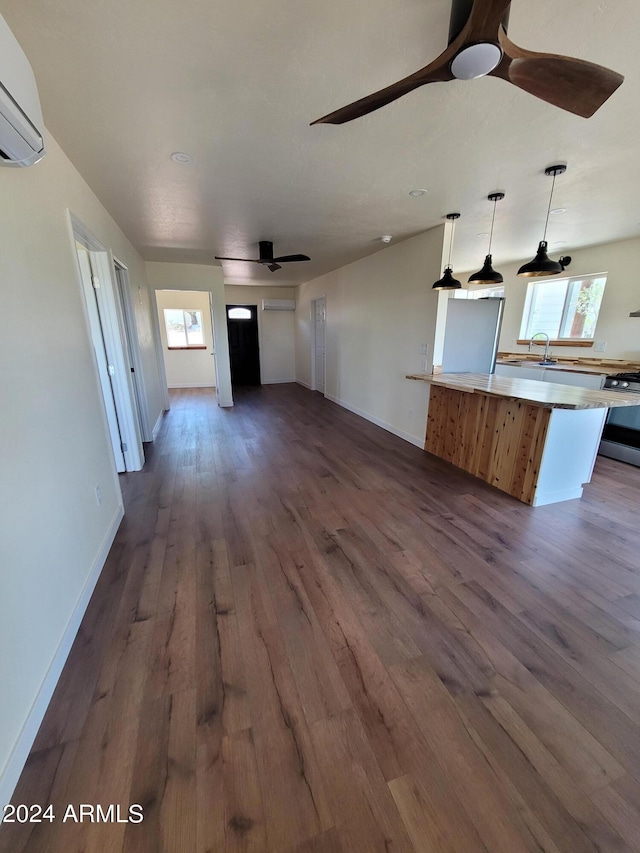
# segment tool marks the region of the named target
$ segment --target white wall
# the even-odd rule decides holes
[[[218,404],[223,407],[229,407],[233,405],[226,317],[224,283],[221,265],[176,264],[157,262],[147,262],[145,266],[150,287],[154,292],[158,290],[181,290],[204,291],[211,293],[214,319],[215,359],[214,357]]]
[[[159,324],[168,388],[193,387],[215,387],[215,364],[212,356],[213,346],[213,334],[208,293],[193,291],[156,291],[156,299],[158,310]],[[205,345],[205,349],[186,350],[169,350],[163,312],[165,308],[170,309],[196,310],[201,312]]]
[[[67,207],[128,267],[143,361],[149,413],[153,423],[161,412],[161,397],[143,261],[52,138],[47,134],[47,154],[42,162],[28,169],[0,169],[0,273],[2,332],[0,339],[0,397],[3,402],[0,433],[0,803],[8,802],[60,671],[106,553],[121,517],[121,499],[87,325]],[[96,505],[95,485],[100,483],[103,504]]]
[[[566,251],[561,252],[572,256],[572,262],[565,272],[567,276],[576,276],[608,271],[608,277],[594,340],[608,343],[605,353],[596,352],[593,347],[559,347],[555,350],[559,355],[568,356],[639,360],[640,356],[640,318],[629,318],[629,312],[640,308],[640,288],[638,284],[638,271],[640,267],[640,238]],[[494,263],[494,268],[500,270],[505,280],[505,311],[500,342],[500,350],[510,352],[527,351],[527,346],[516,346],[515,341],[519,338],[528,280],[516,277],[518,268],[531,258],[527,258],[515,264],[504,264]],[[457,276],[464,284],[468,278],[467,274]],[[552,257],[557,258],[559,253],[553,253]]]
[[[293,311],[262,311],[262,299],[291,299],[296,297],[296,289],[288,287],[270,287],[225,285],[225,296],[227,304],[257,305],[259,334],[261,381],[264,384],[295,382],[295,324]]]
[[[424,371],[426,359],[431,370],[438,298],[437,292],[432,290],[432,283],[441,277],[444,227],[440,226],[423,234],[388,248],[300,286],[296,314],[296,368],[298,381],[309,387],[311,379],[311,300],[326,295],[326,396],[419,446],[424,444],[428,390],[428,384],[404,379],[406,374]],[[428,343],[429,355],[420,354],[420,344]]]

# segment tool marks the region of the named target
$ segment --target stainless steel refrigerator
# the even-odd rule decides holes
[[[471,373],[488,374],[494,372],[498,348],[505,299],[500,296],[480,299],[449,299],[447,309],[442,366],[443,373]]]

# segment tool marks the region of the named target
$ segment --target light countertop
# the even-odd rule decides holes
[[[486,374],[460,373],[462,374],[415,374],[407,375],[407,379],[420,381],[468,393],[475,393],[521,400],[528,403],[548,408],[578,409],[609,408],[640,405],[640,394],[602,390],[592,390],[580,387],[529,379],[512,378]]]

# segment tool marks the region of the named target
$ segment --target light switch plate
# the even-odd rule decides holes
[[[606,351],[607,346],[607,342],[596,342],[594,346],[594,351],[597,352],[602,353]]]

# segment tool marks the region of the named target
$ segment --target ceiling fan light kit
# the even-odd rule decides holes
[[[561,274],[571,261],[570,257],[566,256],[557,261],[550,259],[547,254],[548,246],[546,238],[549,219],[555,186],[555,181],[557,176],[565,173],[567,168],[563,163],[545,168],[545,174],[553,178],[543,237],[539,244],[536,256],[532,261],[520,267],[517,274],[521,277],[541,277]]]
[[[495,192],[488,195],[488,200],[493,202],[494,206],[490,234],[488,254],[486,256],[484,264],[481,270],[469,277],[468,283],[473,284],[501,284],[504,280],[502,274],[494,270],[492,266],[492,257],[491,250],[496,208],[497,202],[503,200],[506,195],[502,192]]]
[[[441,279],[435,282],[432,286],[432,290],[453,290],[462,288],[461,282],[453,277],[453,272],[451,264],[451,258],[453,241],[455,226],[455,221],[460,218],[460,213],[450,213],[445,217],[451,222],[449,254],[448,262]]]
[[[456,79],[463,80],[477,79],[487,75],[497,67],[502,60],[503,52],[498,44],[489,42],[480,42],[463,48],[453,59],[450,66],[451,72]]]
[[[510,0],[452,0],[449,45],[433,62],[411,75],[372,94],[362,98],[311,123],[343,124],[372,112],[426,84],[456,80],[469,80],[488,75],[499,78],[554,106],[585,118],[591,117],[622,84],[625,77],[609,69],[581,59],[527,50],[511,42],[507,35]]]

